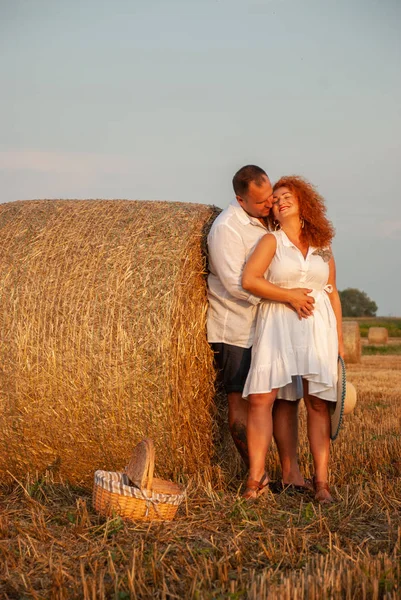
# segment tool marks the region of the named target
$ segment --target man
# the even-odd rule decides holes
[[[208,295],[209,303],[207,324],[208,340],[215,352],[217,364],[222,373],[223,382],[228,400],[228,417],[230,430],[233,440],[247,467],[248,465],[246,435],[247,401],[242,398],[242,393],[250,365],[252,344],[255,330],[257,306],[262,299],[246,292],[241,285],[242,270],[248,257],[262,236],[268,232],[265,221],[273,202],[273,193],[270,181],[265,171],[254,165],[248,165],[241,168],[233,177],[233,186],[236,198],[214,221],[208,237],[209,268],[208,285]],[[299,470],[297,454],[298,430],[298,403],[277,398],[273,411],[274,437],[279,451],[282,468],[283,483],[304,486],[305,482]],[[300,318],[306,318],[312,313],[314,299],[308,295],[309,290],[303,288],[285,289],[271,284],[270,300],[288,303],[298,314]]]

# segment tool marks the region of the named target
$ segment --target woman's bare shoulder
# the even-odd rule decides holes
[[[273,247],[275,248],[277,244],[277,240],[276,236],[274,232],[268,232],[260,239],[259,244],[263,244],[263,246],[269,247]]]

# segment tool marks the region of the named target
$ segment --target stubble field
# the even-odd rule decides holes
[[[324,599],[401,598],[401,355],[363,356],[361,364],[348,366],[348,377],[358,388],[358,404],[332,448],[331,465],[331,483],[337,503],[323,508],[307,496],[270,495],[249,506],[239,498],[241,471],[220,465],[188,482],[187,501],[180,507],[175,520],[170,523],[137,524],[99,517],[91,507],[91,490],[77,488],[59,480],[54,472],[1,487],[0,499],[0,597],[5,599],[100,599],[155,598],[242,599]],[[301,421],[300,459],[305,476],[310,475],[311,460],[305,436],[305,415],[302,409]],[[274,479],[280,477],[274,450],[268,458],[268,469]]]

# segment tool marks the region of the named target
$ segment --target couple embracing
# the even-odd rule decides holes
[[[331,249],[334,230],[327,218],[323,199],[312,185],[300,177],[282,177],[273,187],[265,171],[255,165],[247,165],[234,174],[233,185],[236,199],[216,218],[208,237],[209,266],[208,289],[208,340],[212,346],[228,399],[228,421],[234,442],[249,470],[243,498],[255,499],[268,489],[269,478],[265,470],[265,460],[273,435],[280,455],[283,486],[313,490],[317,501],[325,504],[333,501],[328,484],[328,467],[330,443],[330,403],[337,401],[337,360],[343,353],[341,306],[335,278],[335,264]],[[306,405],[308,438],[314,465],[313,482],[304,479],[298,466],[298,404],[302,397]]]

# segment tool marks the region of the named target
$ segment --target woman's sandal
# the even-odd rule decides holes
[[[327,482],[316,481],[313,477],[313,483],[315,494],[315,498],[319,503],[324,504],[330,504],[335,502],[331,495],[329,487]]]
[[[246,483],[246,488],[241,497],[247,500],[252,500],[257,498],[265,493],[269,488],[269,480],[266,472],[262,477],[259,482],[253,479],[249,478]]]

